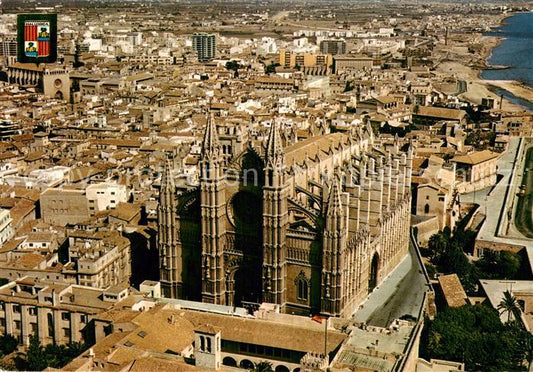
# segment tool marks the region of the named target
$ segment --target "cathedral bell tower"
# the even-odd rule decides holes
[[[158,241],[160,277],[164,297],[177,298],[181,296],[182,275],[182,254],[181,245],[179,241],[178,224],[176,219],[177,205],[176,191],[172,173],[171,161],[167,159],[162,173],[158,212]]]
[[[264,162],[265,183],[263,189],[263,302],[278,303],[283,311],[286,300],[285,290],[286,272],[286,236],[288,225],[288,188],[285,177],[285,155],[278,127],[278,123],[274,122],[269,133],[265,151]]]
[[[208,303],[225,304],[225,291],[224,258],[223,254],[225,242],[225,183],[222,165],[222,153],[213,114],[209,113],[207,124],[202,145],[200,185],[201,219],[202,277],[202,301]]]
[[[342,200],[340,182],[335,176],[331,187],[327,203],[325,228],[323,235],[323,251],[322,276],[321,312],[335,316],[340,314],[344,305],[342,282],[343,278],[343,251],[346,247],[347,237],[347,224],[345,207]]]

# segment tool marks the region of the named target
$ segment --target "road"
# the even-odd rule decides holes
[[[524,194],[519,197],[517,204],[517,209],[515,217],[515,224],[519,231],[525,236],[529,238],[533,238],[533,222],[532,218],[533,200],[533,171],[529,171],[533,168],[533,146],[527,150],[525,157],[526,156],[524,163],[524,172],[522,180],[522,184],[524,185]]]
[[[407,257],[385,281],[371,294],[361,310],[355,314],[355,320],[364,321],[368,324],[381,327],[386,327],[390,325],[390,322],[405,315],[410,315],[414,318],[417,318],[427,285],[415,252],[414,247],[410,245],[409,253]]]

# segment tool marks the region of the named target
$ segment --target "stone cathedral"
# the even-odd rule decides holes
[[[278,304],[283,312],[298,314],[321,314],[335,316],[350,316],[373,288],[396,267],[409,250],[410,190],[413,149],[401,152],[397,143],[386,150],[375,140],[370,126],[361,125],[343,133],[323,133],[300,141],[287,139],[276,122],[272,125],[265,141],[255,143],[247,140],[238,150],[220,143],[223,132],[211,115],[207,121],[201,152],[199,186],[177,189],[169,160],[165,166],[162,177],[158,215],[159,235],[160,278],[164,296],[240,307],[245,302]]]

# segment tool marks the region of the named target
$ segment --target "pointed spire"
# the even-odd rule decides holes
[[[210,112],[207,119],[207,123],[202,144],[202,152],[203,156],[208,158],[217,159],[220,153],[220,147],[218,138],[218,134],[214,118],[214,113]]]
[[[161,183],[161,188],[165,188],[174,187],[174,180],[172,176],[172,167],[170,159],[166,158],[162,174]]]
[[[335,176],[332,183],[329,194],[328,200],[327,217],[341,216],[343,215],[343,211],[341,193],[341,188],[339,179]]]
[[[272,124],[267,141],[266,148],[266,152],[265,156],[267,165],[268,165],[272,162],[274,163],[272,165],[280,166],[284,166],[284,152],[281,137],[278,128],[278,124],[276,120]]]

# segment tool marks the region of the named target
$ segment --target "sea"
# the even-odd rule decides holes
[[[516,14],[504,20],[502,25],[484,34],[490,36],[498,36],[504,38],[498,46],[493,49],[488,61],[489,65],[508,66],[508,69],[498,70],[484,70],[481,75],[482,78],[488,80],[514,80],[519,81],[533,88],[533,12],[525,12]],[[513,102],[529,109],[533,111],[533,102],[519,98],[504,90],[497,89],[495,92]]]

